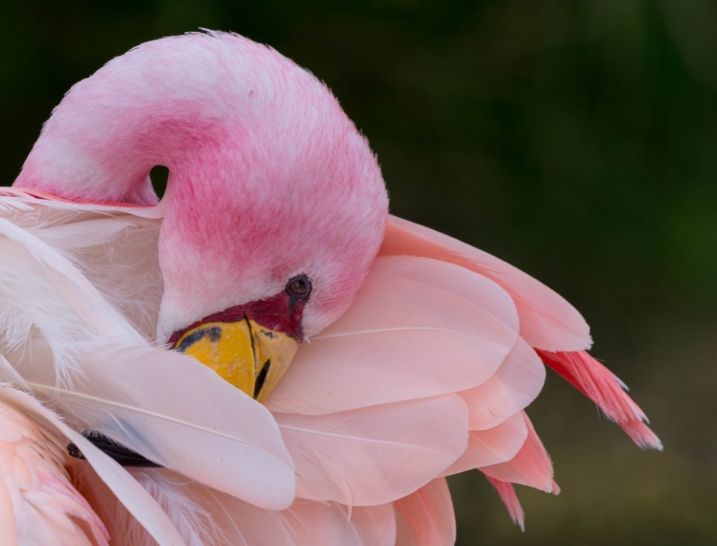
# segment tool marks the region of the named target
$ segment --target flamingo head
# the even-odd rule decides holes
[[[388,209],[386,189],[374,154],[325,85],[276,51],[231,33],[188,34],[149,42],[108,63],[94,75],[74,86],[47,122],[16,183],[73,199],[150,203],[155,200],[147,174],[154,164],[166,165],[170,172],[165,215],[159,237],[159,258],[164,284],[156,339],[195,357],[256,399],[263,400],[286,369],[300,342],[326,327],[348,309],[362,285],[383,238]]]
[[[297,118],[296,126],[285,132],[270,125],[257,127],[248,138],[239,162],[235,154],[207,152],[192,165],[199,173],[182,185],[173,180],[160,240],[159,256],[165,284],[158,329],[158,339],[167,339],[172,346],[189,353],[259,400],[263,400],[287,367],[300,342],[322,330],[346,311],[361,287],[381,243],[387,216],[387,195],[376,161],[367,144],[322,85],[314,82],[324,101],[302,116],[287,112]],[[322,121],[307,127],[303,117],[319,115]]]

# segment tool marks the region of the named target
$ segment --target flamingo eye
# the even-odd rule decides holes
[[[311,282],[307,276],[302,274],[291,278],[288,282],[285,289],[286,293],[293,299],[302,299],[304,300],[308,298],[311,292],[312,286]]]

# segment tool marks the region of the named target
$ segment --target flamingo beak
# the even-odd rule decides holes
[[[287,334],[266,328],[245,317],[242,321],[229,323],[219,322],[205,323],[184,333],[171,348],[195,358],[205,365],[212,369],[224,379],[258,401],[263,402],[286,371],[298,348],[298,342]]]

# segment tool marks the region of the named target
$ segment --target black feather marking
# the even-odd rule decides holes
[[[98,432],[89,430],[82,433],[83,436],[103,452],[124,467],[138,467],[149,468],[162,466],[147,459],[143,456],[127,448]],[[68,454],[74,458],[85,459],[79,448],[74,443],[70,443],[67,448]]]

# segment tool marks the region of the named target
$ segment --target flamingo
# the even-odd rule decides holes
[[[548,365],[591,399],[641,447],[661,449],[660,442],[618,378],[586,352],[592,344],[587,323],[569,303],[535,279],[495,257],[442,234],[388,214],[388,197],[375,155],[324,84],[274,50],[232,33],[206,32],[150,41],[115,59],[71,89],[46,123],[13,187],[0,191],[0,473],[0,518],[4,543],[111,544],[450,545],[457,536],[446,476],[474,468],[484,472],[521,528],[524,517],[513,483],[557,493],[551,462],[525,410],[541,391]],[[156,164],[170,168],[169,188],[160,203],[148,174]]]

